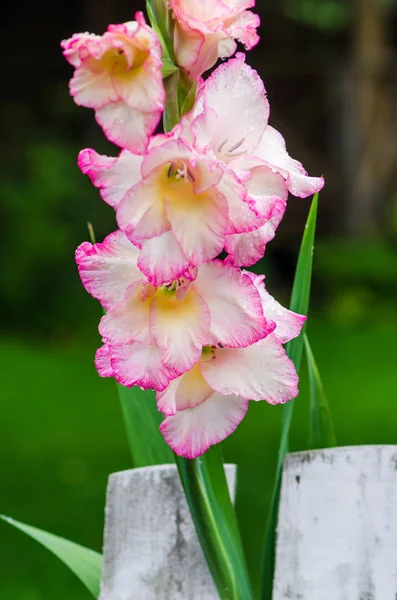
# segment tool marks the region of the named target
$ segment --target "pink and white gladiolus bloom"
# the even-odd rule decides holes
[[[245,348],[226,348],[218,343],[204,348],[199,362],[188,372],[171,382],[163,392],[157,393],[158,408],[167,416],[160,427],[166,441],[177,454],[193,459],[203,453],[212,445],[220,442],[233,432],[246,414],[250,400],[264,400],[271,404],[285,403],[298,395],[298,378],[293,362],[286,356],[282,344],[299,335],[306,318],[282,307],[268,294],[263,285],[263,278],[250,274],[252,280],[260,292],[266,317],[276,322],[276,328],[263,339]]]
[[[82,281],[87,291],[100,301],[107,311],[98,328],[105,344],[97,356],[97,365],[101,375],[112,375],[125,386],[137,385],[162,391],[171,380],[190,370],[200,359],[203,347],[218,344],[230,348],[247,347],[266,337],[276,326],[273,318],[265,318],[261,292],[250,274],[241,272],[238,268],[215,260],[187,273],[185,277],[158,287],[151,285],[137,267],[139,251],[121,231],[117,231],[98,244],[83,243],[76,251],[76,259]]]
[[[244,44],[247,50],[253,48],[259,41],[257,30],[260,24],[260,17],[248,10],[255,5],[255,0],[169,0],[175,21],[174,38],[174,46],[177,64],[185,70],[191,80],[197,80],[204,72],[213,67],[219,58],[226,58],[232,56],[235,52],[237,47],[236,40]]]
[[[158,125],[165,104],[165,94],[162,81],[162,48],[156,33],[148,26],[142,13],[138,12],[135,17],[137,20],[117,25],[110,25],[105,33],[101,36],[85,33],[76,34],[61,43],[65,57],[76,70],[70,82],[70,91],[76,103],[95,110],[96,120],[100,124],[109,140],[122,147],[138,153],[144,153],[146,149],[151,135]]]
[[[146,156],[140,156],[124,150],[118,158],[102,156],[89,149],[83,150],[78,158],[80,167],[100,189],[103,199],[115,209],[118,226],[140,250],[138,265],[150,283],[156,286],[173,281],[184,275],[190,268],[198,266],[218,256],[225,246],[227,236],[253,231],[270,220],[273,209],[273,194],[286,198],[286,188],[282,177],[269,171],[269,178],[275,180],[268,183],[277,189],[269,192],[269,197],[261,190],[260,202],[253,194],[249,196],[247,188],[237,175],[222,162],[203,151],[197,152],[181,127],[177,126],[171,134],[153,137]]]
[[[218,67],[206,81],[199,84],[196,101],[192,111],[182,119],[184,135],[189,138],[197,152],[203,152],[225,165],[228,173],[233,172],[235,177],[246,186],[250,208],[262,216],[267,214],[267,218],[250,231],[233,234],[227,238],[226,247],[232,263],[241,266],[250,266],[262,258],[266,244],[274,237],[275,231],[284,214],[288,193],[303,198],[310,196],[322,189],[324,182],[323,177],[310,177],[302,165],[287,153],[285,141],[279,132],[269,125],[270,108],[263,83],[257,72],[245,63],[245,55],[240,53],[235,58]]]

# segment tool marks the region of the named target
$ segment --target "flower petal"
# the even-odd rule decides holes
[[[269,294],[264,285],[264,276],[246,272],[250,278],[251,278],[260,294],[264,313],[267,318],[275,322],[277,326],[274,333],[278,340],[283,344],[298,336],[306,320],[306,316],[293,312],[285,308],[280,304]]]
[[[80,51],[85,47],[87,43],[93,44],[95,45],[101,42],[101,36],[96,35],[92,34],[85,32],[87,33],[79,33],[75,34],[70,38],[62,41],[61,46],[63,49],[63,54],[69,63],[76,68],[80,67],[81,65]]]
[[[275,203],[281,201],[286,202],[288,198],[288,192],[284,178],[278,173],[276,173],[266,166],[256,166],[250,170],[250,178],[244,182],[248,191],[250,206],[255,210],[258,215],[268,220],[272,217]]]
[[[160,235],[166,231],[170,230],[170,225],[166,213],[163,200],[162,191],[157,175],[154,173],[138,184],[126,193],[121,202],[117,210],[117,221],[119,226],[133,242],[137,242]]]
[[[202,348],[208,336],[211,319],[211,315],[205,302],[194,289],[190,289],[183,299],[178,299],[175,294],[170,297],[169,292],[159,293],[153,299],[150,312],[150,331],[157,343],[164,351],[163,362],[166,367],[171,368],[179,375],[191,369],[201,356]]]
[[[269,105],[263,83],[257,72],[245,63],[245,55],[240,52],[237,57],[218,67],[206,81],[202,90],[205,108],[210,109],[217,115],[217,122],[213,134],[213,146],[217,149],[218,157],[223,157],[226,163],[242,153],[251,154],[257,147],[265,130],[269,115]]]
[[[282,219],[286,208],[286,203],[282,201],[275,202],[270,219],[261,227],[251,232],[227,236],[225,242],[225,249],[229,255],[225,262],[238,266],[251,266],[262,258],[265,252],[266,244],[274,238],[276,230]]]
[[[257,213],[251,208],[246,187],[230,169],[228,169],[217,187],[218,191],[223,194],[227,201],[228,205],[228,209],[229,221],[227,230],[227,234],[233,234],[251,231],[258,228],[259,221]]]
[[[125,149],[137,154],[144,154],[147,149],[150,137],[160,121],[161,113],[161,109],[155,112],[147,113],[142,112],[134,108],[130,107],[121,101],[116,101],[105,105],[96,111],[96,119],[98,123],[103,129],[105,134],[110,141]]]
[[[168,445],[179,455],[191,459],[200,456],[212,445],[219,443],[232,433],[243,419],[248,409],[248,402],[232,395],[225,396],[216,393],[196,407],[177,412],[174,416],[167,417],[159,427]]]
[[[228,35],[237,39],[245,46],[246,50],[250,50],[259,43],[260,39],[256,31],[260,24],[260,17],[250,11],[244,11],[234,20],[230,24],[226,23]]]
[[[145,286],[140,280],[129,287],[124,300],[112,308],[102,317],[99,327],[99,331],[103,338],[113,344],[124,344],[136,341],[145,344],[151,343],[152,339],[149,330],[149,322],[150,306],[152,298],[145,295]]]
[[[213,393],[212,389],[205,380],[201,372],[199,364],[196,364],[193,368],[177,379],[171,381],[168,387],[164,391],[157,394],[157,404],[159,409],[166,415],[172,415],[179,411],[194,408],[209,398]]]
[[[104,308],[108,309],[123,300],[127,288],[133,283],[142,279],[142,275],[137,266],[139,251],[128,239],[122,231],[116,231],[106,237],[103,243],[92,244],[85,242],[77,248],[75,256],[82,282],[86,290],[94,297],[100,301]]]
[[[157,346],[134,343],[121,346],[111,346],[111,364],[113,369],[114,375],[118,382],[127,387],[140,386],[145,389],[153,389],[157,391],[161,391],[165,389],[172,378],[172,374],[166,370],[161,361],[163,351]]]
[[[236,394],[247,400],[264,400],[272,404],[284,403],[298,395],[298,377],[293,363],[286,355],[284,349],[274,333],[246,348],[220,348],[216,349],[214,358],[207,362],[201,362],[201,368],[204,378],[213,389],[223,394]]]
[[[286,149],[285,141],[280,133],[270,126],[268,126],[265,131],[258,148],[255,154],[270,166],[277,168],[278,172],[286,179],[287,186],[290,193],[296,196],[304,198],[320,191],[324,185],[324,179],[316,177],[309,177],[301,163],[290,157]]]
[[[267,321],[263,314],[263,309],[259,293],[250,277],[241,272],[238,268],[226,264],[219,260],[215,260],[207,263],[199,268],[197,277],[193,284],[195,289],[205,301],[209,308],[211,316],[211,336],[206,345],[219,343],[231,347],[244,347],[254,343],[266,336],[276,327],[272,321]]]
[[[200,194],[195,194],[192,185],[184,184],[180,191],[168,189],[165,202],[166,212],[175,237],[184,254],[192,264],[198,265],[214,258],[223,250],[226,230],[228,223],[228,211],[227,202],[224,196],[218,193],[214,188]]]
[[[95,360],[95,365],[99,375],[102,377],[113,377],[114,375],[110,360],[110,348],[106,343],[96,351]]]
[[[113,70],[112,77],[113,84],[119,98],[127,105],[139,111],[146,113],[155,113],[163,110],[164,105],[165,95],[161,73],[157,76],[156,69],[150,68],[147,64],[131,70],[119,69]]]
[[[109,72],[104,70],[102,71],[94,71],[83,66],[77,68],[70,82],[69,87],[70,93],[77,105],[97,109],[111,102],[117,101],[118,97],[116,92],[113,87],[112,80]]]
[[[187,269],[191,266],[189,261],[184,255],[171,231],[167,231],[159,236],[142,241],[141,246],[141,252],[138,261],[139,268],[153,285],[158,286],[176,280],[183,275]]]
[[[142,157],[133,154],[124,149],[117,158],[100,155],[91,149],[86,149],[79,152],[78,164],[82,172],[89,176],[94,186],[100,189],[101,197],[111,206],[116,208],[127,191],[137,184],[141,178],[140,168],[142,163]]]

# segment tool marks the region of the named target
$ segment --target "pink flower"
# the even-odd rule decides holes
[[[231,57],[236,50],[237,45],[235,40],[242,42],[247,49],[251,49],[260,41],[256,31],[260,24],[259,16],[247,10],[255,5],[255,0],[170,0],[170,5],[173,11],[175,21],[174,44],[177,63],[184,69],[192,80],[197,80],[204,72],[213,67],[219,58]]]
[[[184,136],[189,138],[196,151],[203,152],[224,165],[228,174],[232,173],[245,186],[247,193],[247,202],[252,210],[262,218],[256,220],[256,227],[247,232],[235,232],[226,239],[226,250],[231,254],[230,261],[237,265],[250,266],[263,256],[265,245],[272,238],[285,210],[288,193],[301,197],[307,197],[322,189],[324,182],[323,178],[309,177],[301,164],[289,156],[282,136],[268,124],[270,110],[264,86],[256,71],[247,65],[243,54],[238,54],[236,58],[217,68],[206,81],[200,83],[194,109],[182,119]]]
[[[243,273],[237,268],[218,260],[209,262],[182,278],[157,287],[150,284],[137,267],[138,250],[120,230],[107,237],[103,243],[97,244],[84,243],[76,250],[76,259],[82,281],[87,291],[100,301],[107,311],[100,324],[99,329],[105,345],[97,354],[97,368],[103,376],[113,376],[125,386],[137,385],[162,390],[167,386],[170,380],[181,375],[192,368],[200,359],[203,346],[219,343],[223,346],[233,348],[249,346],[268,335],[275,327],[274,320],[264,318],[261,292],[256,283],[248,273]]]
[[[167,416],[160,428],[167,442],[177,454],[190,458],[195,458],[204,452],[212,445],[220,442],[233,432],[246,414],[249,400],[264,400],[272,404],[284,403],[298,395],[298,378],[294,365],[286,355],[281,345],[299,334],[306,318],[283,308],[268,294],[263,285],[263,277],[250,276],[260,292],[266,317],[276,321],[276,329],[263,339],[245,348],[227,348],[219,344],[204,348],[199,362],[188,372],[171,382],[165,390],[157,394],[157,401],[160,410]]]
[[[246,186],[232,170],[227,170],[226,165],[204,151],[196,152],[180,126],[170,134],[152,137],[147,154],[142,157],[124,150],[118,158],[103,157],[92,150],[85,150],[80,153],[79,164],[83,172],[88,174],[96,186],[100,188],[103,199],[115,208],[119,227],[140,250],[138,266],[152,284],[156,286],[175,280],[184,275],[189,268],[197,266],[215,258],[223,250],[227,235],[253,231],[268,220],[272,206],[248,195]]]
[[[143,14],[138,12],[134,21],[119,25],[110,25],[105,33],[101,36],[86,33],[76,34],[71,38],[62,42],[65,57],[76,70],[70,82],[70,91],[76,103],[95,110],[97,120],[110,140],[120,146],[138,153],[144,153],[147,147],[149,138],[157,126],[164,108],[165,96],[162,80],[162,49],[156,34],[146,23]]]

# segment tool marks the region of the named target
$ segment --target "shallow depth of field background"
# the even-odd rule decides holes
[[[92,221],[98,240],[115,229],[114,214],[75,165],[78,151],[88,145],[111,155],[118,151],[105,141],[90,110],[76,107],[68,95],[67,83],[72,71],[62,57],[58,42],[78,31],[102,33],[108,24],[132,20],[135,9],[143,9],[143,2],[120,0],[41,4],[18,1],[8,3],[3,21],[1,174],[0,185],[1,323],[0,512],[62,535],[100,551],[106,481],[108,473],[128,468],[131,464],[114,382],[98,378],[93,364],[100,307],[81,287],[73,257],[76,246],[88,238],[86,222]],[[308,331],[329,399],[339,444],[397,443],[396,304],[397,293],[397,2],[393,0],[258,0],[257,12],[262,15],[261,45],[248,55],[248,62],[258,69],[266,85],[271,106],[271,124],[284,134],[291,155],[301,160],[312,175],[325,175],[327,186],[321,195],[311,311]],[[270,495],[280,428],[280,408],[261,403],[251,406],[247,419],[223,445],[225,459],[238,462],[241,488],[236,502],[252,576],[258,581],[261,536]],[[8,600],[89,600],[89,593],[55,558],[20,533],[0,523],[0,596]],[[288,303],[295,260],[310,201],[290,198],[287,214],[258,271],[267,273],[268,288],[281,302]],[[308,393],[305,363],[293,426],[293,449],[304,449],[307,439]]]

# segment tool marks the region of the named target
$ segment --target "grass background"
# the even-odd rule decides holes
[[[92,360],[97,341],[66,347],[30,344],[4,338],[0,343],[0,360],[2,367],[2,404],[0,460],[0,512],[67,537],[97,550],[101,550],[104,502],[107,476],[111,472],[128,468],[131,462],[113,380],[100,380],[95,371]],[[308,331],[330,402],[339,444],[397,443],[397,411],[393,410],[396,397],[395,343],[397,327],[386,325],[376,326],[376,321],[353,327],[337,325],[315,316],[310,320]],[[252,402],[248,415],[236,432],[223,445],[225,459],[239,464],[239,489],[237,509],[248,560],[254,580],[258,584],[260,543],[270,495],[280,428],[280,408]],[[5,524],[0,524],[0,574],[2,598],[9,600],[88,599],[89,595],[73,575],[45,550]],[[305,448],[307,437],[308,408],[306,367],[303,363],[300,393],[293,422],[292,449]]]

